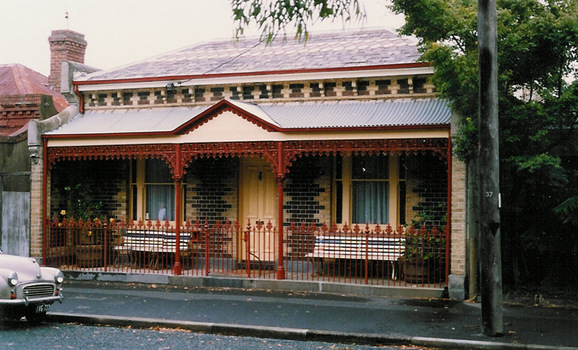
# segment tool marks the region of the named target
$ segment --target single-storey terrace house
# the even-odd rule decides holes
[[[58,115],[51,126],[39,124],[29,142],[37,161],[33,168],[38,192],[34,235],[42,238],[32,253],[63,268],[194,275],[241,274],[256,278],[325,280],[335,282],[387,285],[403,283],[411,287],[452,287],[455,295],[463,294],[465,271],[465,167],[451,153],[452,113],[445,101],[439,99],[431,82],[432,68],[420,59],[414,42],[383,29],[310,35],[308,42],[277,41],[267,45],[256,39],[227,40],[202,43],[115,69],[74,75],[67,87],[63,79],[63,91],[76,98],[77,103]],[[419,253],[429,266],[425,276],[410,279],[409,261]],[[91,245],[101,245],[95,262],[84,261],[86,236],[90,237]]]

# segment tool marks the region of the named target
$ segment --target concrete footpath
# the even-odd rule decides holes
[[[256,290],[237,288],[217,288],[151,283],[136,283],[69,280],[64,285],[64,304],[55,304],[48,315],[47,322],[74,322],[148,328],[152,327],[185,329],[199,332],[231,335],[362,344],[375,345],[410,345],[454,349],[578,349],[578,309],[574,307],[539,307],[519,305],[504,305],[505,334],[500,337],[487,337],[481,334],[481,308],[480,304],[435,298],[411,298],[286,291]]]

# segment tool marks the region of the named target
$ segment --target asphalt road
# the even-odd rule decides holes
[[[459,316],[462,306],[458,301],[434,299],[430,300],[421,299],[375,298],[344,295],[229,289],[188,288],[158,285],[123,284],[94,282],[84,283],[76,282],[70,286],[65,286],[65,302],[61,305],[55,304],[52,311],[82,314],[103,314],[109,316],[127,316],[141,318],[234,324],[301,329],[318,329],[327,331],[384,334],[404,334],[408,327],[415,328],[438,329],[449,336],[452,335],[452,328],[444,325]],[[480,319],[477,315],[467,320],[467,326],[474,330],[479,330]],[[427,319],[427,324],[413,321]]]
[[[307,340],[345,339],[344,334],[366,339],[365,345],[388,339],[393,341],[385,344],[396,345],[402,343],[435,346],[437,340],[464,348],[503,348],[507,346],[514,348],[527,344],[553,348],[578,346],[578,310],[574,309],[519,306],[504,306],[505,335],[493,338],[481,335],[481,305],[445,299],[412,299],[309,293],[230,289],[189,288],[181,286],[76,281],[65,284],[65,301],[62,305],[55,304],[51,312],[51,318],[58,321],[91,319],[97,321],[102,318],[117,324],[156,324],[174,327],[186,326],[190,329],[214,333],[272,337],[268,334],[287,335],[288,339]]]
[[[358,345],[349,345],[320,342],[306,342],[287,340],[247,337],[227,336],[195,333],[190,331],[181,331],[170,329],[135,329],[128,327],[89,326],[74,324],[60,324],[48,323],[34,326],[24,322],[6,322],[0,324],[0,349],[33,349],[37,350],[50,349],[121,349],[125,350],[134,349],[146,350],[211,349],[268,350],[273,349],[330,350],[348,349],[355,350],[393,350],[399,348],[389,347],[378,347]]]

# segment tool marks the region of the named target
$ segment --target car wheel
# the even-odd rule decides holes
[[[34,306],[33,308],[29,308],[26,312],[25,316],[28,322],[36,324],[41,323],[44,319],[46,315],[46,312],[37,313],[35,312],[36,310]]]
[[[1,320],[14,321],[18,321],[24,316],[21,310],[8,309],[6,310],[0,310],[0,323],[2,321]]]

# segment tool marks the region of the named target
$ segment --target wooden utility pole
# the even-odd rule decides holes
[[[479,188],[478,194],[479,204],[480,261],[481,267],[482,325],[484,334],[488,336],[501,336],[503,332],[502,284],[500,220],[499,163],[498,91],[497,46],[497,13],[496,0],[478,0],[479,71],[479,149],[478,160]]]

